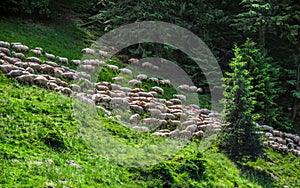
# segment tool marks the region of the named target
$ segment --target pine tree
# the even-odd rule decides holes
[[[232,73],[227,73],[227,77],[223,80],[225,81],[224,87],[225,89],[224,94],[225,98],[223,102],[224,102],[224,119],[228,124],[222,128],[222,130],[219,136],[220,144],[220,148],[224,150],[232,159],[241,159],[245,156],[250,156],[254,157],[260,154],[262,150],[261,142],[260,141],[260,137],[257,133],[257,128],[254,122],[253,115],[252,116],[254,107],[253,102],[251,98],[251,79],[248,70],[246,69],[247,63],[242,61],[242,57],[240,53],[240,49],[235,45],[234,54],[235,56],[229,64],[232,71]]]
[[[269,124],[273,126],[280,124],[279,119],[281,114],[280,112],[280,108],[276,106],[275,100],[279,97],[279,95],[282,91],[279,81],[279,68],[276,68],[275,65],[271,65],[272,61],[273,61],[271,57],[268,57],[266,52],[264,52],[257,47],[255,42],[248,38],[244,44],[240,46],[240,53],[242,57],[242,61],[247,62],[247,69],[249,73],[253,80],[251,80],[251,84],[253,87],[251,90],[251,96],[255,101],[254,108],[254,112],[255,120],[260,123],[265,123]]]

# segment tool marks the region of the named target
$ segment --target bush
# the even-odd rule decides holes
[[[0,11],[6,13],[10,14],[13,13],[31,14],[45,15],[49,16],[50,12],[49,7],[49,0],[26,0],[18,1],[12,0],[8,0],[6,1],[0,1]]]

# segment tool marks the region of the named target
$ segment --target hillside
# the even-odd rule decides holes
[[[217,133],[224,124],[219,118],[220,114],[205,108],[208,96],[188,86],[187,102],[174,84],[169,84],[167,79],[161,77],[155,78],[148,75],[143,78],[147,72],[139,72],[117,58],[105,61],[95,60],[98,54],[85,54],[86,61],[82,61],[82,49],[89,47],[94,36],[78,26],[78,21],[68,17],[62,25],[62,20],[47,22],[11,17],[0,18],[0,68],[0,151],[1,165],[0,182],[1,187],[300,187],[300,158],[299,141],[297,135],[275,130],[267,125],[262,127],[269,141],[265,143],[264,154],[254,161],[234,162],[218,149]],[[78,6],[74,4],[67,4],[62,8],[68,14]],[[98,70],[97,79],[93,82],[87,73],[92,73]],[[67,58],[68,63],[58,58],[53,59],[49,54]],[[199,99],[200,106],[190,104]],[[148,107],[146,103],[153,103],[154,107]],[[25,45],[29,50],[22,50]],[[13,54],[15,50],[19,55]]]

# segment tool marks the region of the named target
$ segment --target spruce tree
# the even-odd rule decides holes
[[[225,99],[223,100],[224,106],[224,119],[227,125],[222,127],[222,131],[219,135],[220,144],[220,148],[224,150],[232,159],[238,160],[243,158],[243,156],[248,156],[255,157],[259,155],[262,151],[262,147],[260,137],[257,133],[257,128],[254,122],[253,115],[253,110],[254,108],[253,101],[251,98],[251,77],[249,76],[249,72],[246,68],[247,66],[247,62],[242,61],[242,57],[240,53],[240,49],[235,45],[234,52],[235,56],[229,64],[232,71],[232,73],[226,73],[227,77],[223,79],[225,80],[224,89],[225,87],[224,95]]]

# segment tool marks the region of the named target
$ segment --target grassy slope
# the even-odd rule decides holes
[[[289,155],[283,155],[267,150],[269,160],[261,159],[255,162],[250,162],[244,165],[245,170],[241,171],[227,158],[214,147],[199,154],[195,146],[191,145],[171,159],[148,168],[129,168],[108,162],[101,156],[94,152],[81,136],[73,114],[71,99],[54,92],[50,92],[37,87],[21,86],[0,74],[0,159],[0,186],[5,187],[43,187],[49,185],[79,187],[165,187],[171,186],[176,187],[232,187],[236,185],[240,187],[279,187],[285,185],[300,187],[299,158]],[[44,24],[10,18],[0,18],[0,40],[6,40],[12,42],[21,42],[32,47],[40,46],[49,52],[72,59],[80,58],[80,51],[84,46],[83,36],[74,23],[69,22],[62,27],[58,24]],[[115,121],[101,116],[99,124],[103,125],[118,139],[125,144],[139,146],[155,141],[160,143],[160,140],[147,135],[132,132]],[[84,168],[78,169],[65,163],[67,159],[74,160]],[[271,172],[278,178],[278,182],[269,177]],[[132,153],[133,157],[139,153]],[[14,162],[15,158],[20,162]]]

